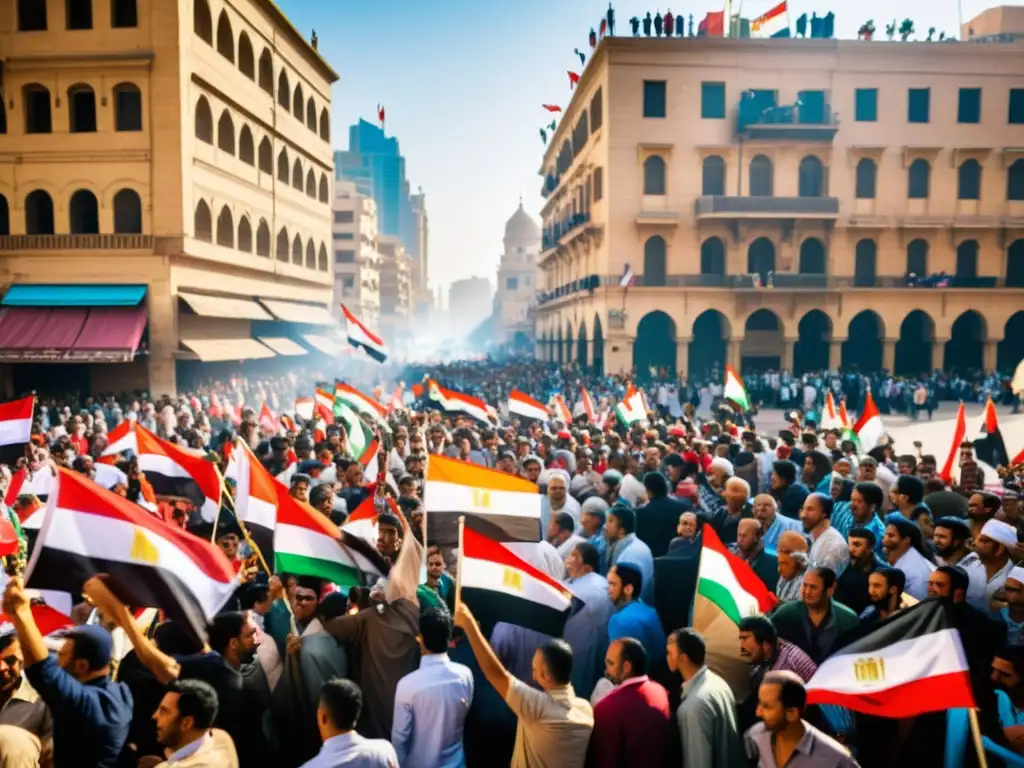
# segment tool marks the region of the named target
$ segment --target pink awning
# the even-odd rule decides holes
[[[141,307],[69,308],[10,307],[0,311],[0,360],[34,362],[128,362],[132,359],[140,341],[146,322],[146,311]]]
[[[134,353],[140,342],[147,320],[145,309],[141,307],[90,308],[87,319],[77,340],[73,346],[75,350],[112,350],[119,349],[128,350]]]
[[[15,349],[20,349],[26,340],[34,338],[45,325],[52,311],[48,308],[19,308],[0,309],[0,350]]]

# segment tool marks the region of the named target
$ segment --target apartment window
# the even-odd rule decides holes
[[[868,88],[864,89],[856,89],[855,94],[855,121],[860,122],[876,122],[878,118],[877,106],[878,92],[876,88]]]
[[[980,122],[981,99],[981,88],[959,88],[958,111],[958,123],[971,124],[976,124]]]
[[[352,223],[354,220],[354,211],[334,211],[333,218],[334,223]]]
[[[908,198],[913,199],[927,199],[929,195],[930,177],[930,165],[927,160],[920,158],[913,161],[908,170]]]
[[[354,276],[343,276],[341,284],[343,290],[348,291],[354,290],[355,284],[355,280]]]
[[[92,13],[92,0],[67,0],[66,7],[66,27],[70,30],[89,30],[93,28]]]
[[[603,98],[602,89],[599,88],[591,100],[590,105],[590,130],[591,134],[595,133],[601,128],[603,120]]]
[[[355,263],[355,250],[335,250],[335,259],[336,263]]]
[[[354,240],[354,233],[344,232],[346,233],[337,233],[334,235],[335,239],[342,240]]]
[[[926,88],[913,88],[908,90],[908,122],[913,123],[928,123],[930,119],[930,89]]]
[[[603,168],[596,168],[593,172],[593,201],[597,202],[601,200],[603,196]]]
[[[856,170],[856,199],[875,199],[876,193],[877,167],[875,161],[870,158],[862,158],[858,163]]]
[[[1018,88],[1014,88],[1009,90],[1008,121],[1009,124],[1024,124],[1024,89]]]
[[[980,200],[981,178],[982,169],[979,162],[974,159],[968,159],[961,164],[958,170],[958,199],[963,200]]]
[[[518,289],[518,277],[508,277],[506,280],[506,289],[510,291],[514,291]]]
[[[666,81],[647,81],[645,80],[643,84],[643,116],[646,118],[666,118]]]
[[[47,11],[46,2],[40,2],[40,0],[18,0],[18,29],[23,32],[30,31],[47,31]]]
[[[704,82],[701,86],[701,115],[702,119],[724,119],[726,116],[726,92],[724,83],[710,82]]]
[[[115,110],[115,131],[142,131],[142,107],[141,92],[138,87],[130,83],[123,83],[116,86],[113,90]]]
[[[111,5],[111,26],[114,28],[132,28],[138,26],[137,0],[112,0]]]
[[[24,85],[25,132],[30,134],[47,133],[52,133],[52,119],[50,93],[44,86],[37,84]]]

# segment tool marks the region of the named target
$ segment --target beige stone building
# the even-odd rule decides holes
[[[380,235],[378,239],[378,250],[380,254],[380,335],[388,345],[398,346],[408,341],[412,332],[412,266],[400,238],[388,235]]]
[[[358,193],[355,182],[335,180],[335,194],[333,206],[334,276],[335,309],[340,317],[340,306],[343,302],[368,328],[376,332],[379,325],[381,298],[380,294],[381,258],[377,245],[379,237],[377,207],[373,198]]]
[[[429,219],[426,206],[426,196],[421,187],[418,193],[410,196],[414,235],[416,239],[416,246],[413,250],[416,255],[411,266],[411,277],[413,294],[412,305],[412,316],[417,323],[429,322],[433,303],[432,296],[429,287]]]
[[[307,355],[323,346],[332,318],[331,202],[330,87],[338,76],[270,0],[180,0],[13,0],[0,5],[0,58],[3,68],[3,118],[0,145],[0,281],[6,290],[0,322],[0,382],[5,393],[32,387],[52,392],[56,379],[70,391],[147,389],[157,394],[175,392],[179,377],[221,373],[248,360]]]
[[[494,343],[501,345],[508,345],[515,348],[532,348],[534,341],[534,313],[540,276],[537,261],[541,246],[541,232],[539,224],[524,210],[521,201],[519,207],[506,223],[503,241],[503,251],[498,268],[495,301],[496,321],[494,331]]]
[[[537,314],[537,357],[575,362],[613,372],[657,366],[699,378],[729,362],[747,372],[780,367],[803,371],[827,367],[889,368],[906,375],[933,368],[1011,368],[1024,356],[1024,69],[1024,45],[1011,43],[921,43],[803,40],[605,38],[589,62],[543,159],[544,237],[540,262],[545,280]],[[628,268],[636,278],[631,288],[619,285]]]

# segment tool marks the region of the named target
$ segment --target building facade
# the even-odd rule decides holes
[[[308,354],[311,348],[295,342],[298,332],[331,322],[331,205],[330,88],[337,75],[269,0],[162,2],[155,0],[13,0],[0,9],[4,102],[0,149],[0,281],[7,288],[0,330],[0,382],[7,393],[33,388],[49,391],[55,378],[78,392],[148,390],[156,395],[175,392],[181,367],[198,363]]]
[[[417,322],[426,322],[430,320],[433,306],[433,298],[429,288],[429,246],[429,221],[426,206],[426,197],[421,188],[417,194],[411,196],[411,208],[413,223],[410,239],[414,240],[415,244],[409,255],[412,260],[413,316]]]
[[[537,357],[645,376],[654,367],[701,379],[730,364],[747,372],[777,367],[802,371],[839,367],[913,374],[934,368],[1012,369],[1024,354],[1024,92],[1017,74],[1024,69],[1024,46],[1009,44],[795,40],[605,38],[589,62],[543,159],[543,286],[537,313]],[[628,269],[636,278],[630,288],[620,285]]]
[[[356,183],[348,181],[336,181],[333,207],[334,287],[334,310],[340,318],[340,305],[344,303],[371,331],[378,328],[380,312],[380,279],[381,257],[377,247],[379,234],[376,203],[372,198],[358,192]]]
[[[378,239],[378,250],[380,254],[380,313],[379,322],[381,335],[388,344],[398,346],[408,341],[411,333],[412,303],[412,267],[400,237],[381,234]]]
[[[498,270],[495,303],[496,317],[494,343],[532,350],[534,346],[534,313],[540,276],[537,261],[541,247],[541,230],[539,224],[524,210],[521,201],[519,207],[506,223],[503,243],[504,247]]]
[[[489,280],[483,277],[473,277],[454,281],[450,284],[448,294],[448,320],[451,332],[457,338],[463,338],[491,316],[494,310],[494,290]]]

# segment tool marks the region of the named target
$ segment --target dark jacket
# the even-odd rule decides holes
[[[700,535],[696,540],[689,542],[680,538],[673,541],[673,545],[666,554],[654,560],[655,584],[654,606],[661,620],[666,634],[690,624],[690,613],[697,582],[697,574],[702,546]]]
[[[668,551],[669,544],[676,535],[679,518],[682,513],[693,510],[690,503],[676,497],[667,496],[653,499],[636,510],[637,525],[636,536],[649,547],[653,557],[660,557]]]
[[[772,495],[778,503],[780,513],[790,518],[799,519],[799,514],[805,500],[809,494],[809,490],[802,483],[796,482],[787,487],[780,493],[773,489]]]
[[[754,572],[761,580],[770,591],[774,593],[776,587],[779,579],[778,566],[778,558],[774,551],[765,549],[762,547],[761,551],[756,555],[752,561],[746,561],[751,567]]]
[[[869,572],[865,572],[856,567],[851,563],[838,578],[834,595],[835,600],[850,608],[853,612],[859,615],[870,606],[870,600],[868,594],[868,581],[870,573],[874,572],[878,567],[888,566],[874,553]]]
[[[816,629],[812,627],[805,604],[799,600],[786,603],[778,607],[771,616],[779,637],[800,647],[819,666],[831,653],[845,633],[856,632],[860,626],[858,616],[849,608],[832,599],[830,609],[822,625]]]

